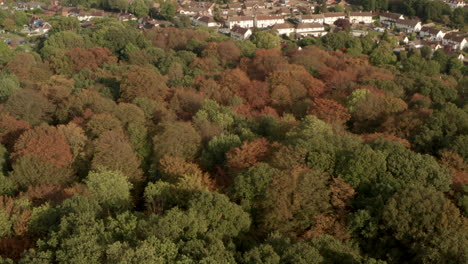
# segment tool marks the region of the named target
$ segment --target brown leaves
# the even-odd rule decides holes
[[[15,142],[20,135],[26,130],[30,129],[30,125],[26,122],[17,119],[9,115],[2,115],[0,118],[0,135],[1,143],[7,147],[11,151]]]
[[[94,156],[91,165],[92,169],[96,169],[104,168],[108,170],[118,170],[128,177],[130,182],[133,184],[140,184],[143,180],[142,176],[143,174],[140,168],[140,161],[123,133],[119,131],[106,131],[94,142]]]
[[[73,156],[69,146],[63,134],[58,131],[55,127],[37,127],[23,133],[15,144],[14,149],[13,158],[17,159],[19,156],[30,155],[36,157],[43,161],[52,163],[57,167],[67,167],[72,162]]]
[[[0,208],[5,212],[9,219],[12,224],[11,229],[11,235],[21,236],[27,233],[28,227],[28,223],[30,219],[31,215],[31,211],[28,209],[21,206],[17,203],[15,201],[12,197],[6,196],[0,196]]]
[[[313,108],[309,110],[309,113],[314,115],[323,120],[329,123],[339,123],[341,124],[347,122],[351,117],[347,109],[340,104],[333,100],[326,99],[320,98],[314,98],[314,104]]]
[[[202,172],[200,168],[196,164],[186,161],[181,158],[174,157],[168,156],[164,156],[160,161],[160,170],[162,175],[162,179],[169,182],[177,184],[182,187],[187,187],[201,189],[205,188],[209,190],[213,190],[216,188],[214,182],[210,177],[208,173]]]
[[[241,147],[236,147],[232,149],[226,154],[227,158],[227,162],[226,167],[230,169],[233,172],[239,171],[253,166],[266,157],[270,145],[267,139],[263,138],[259,138],[252,141],[245,141]]]
[[[104,64],[114,64],[117,62],[117,58],[113,56],[111,51],[109,49],[101,47],[96,47],[94,48],[84,49],[80,48],[76,48],[69,50],[66,54],[72,63],[72,67],[74,72],[79,72],[84,69],[92,69],[90,70],[96,69],[100,67]]]
[[[121,100],[126,102],[130,102],[138,97],[147,97],[151,99],[159,101],[163,101],[168,93],[168,89],[166,85],[167,78],[163,76],[157,72],[149,68],[143,67],[133,67],[125,73],[120,86],[121,90]]]

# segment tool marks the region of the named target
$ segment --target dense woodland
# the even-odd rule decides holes
[[[430,49],[401,52],[397,57],[392,51],[397,42],[385,33],[377,44],[371,37],[353,38],[348,32],[331,33],[319,40],[307,38],[297,42],[283,41],[268,32],[255,32],[252,41],[237,42],[207,29],[163,28],[141,31],[111,19],[98,20],[92,27],[81,28],[73,18],[54,20],[54,30],[47,39],[37,39],[36,52],[13,51],[0,42],[0,143],[0,239],[0,263],[271,263],[357,263],[466,263],[468,256],[468,73],[467,65],[439,50],[432,56]]]

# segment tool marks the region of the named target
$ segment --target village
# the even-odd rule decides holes
[[[448,54],[457,56],[461,61],[468,62],[465,57],[468,46],[468,33],[464,32],[435,23],[424,24],[416,17],[406,17],[401,14],[386,12],[375,12],[351,11],[353,8],[345,2],[338,2],[329,1],[321,5],[307,1],[298,0],[294,1],[286,0],[253,1],[233,2],[226,4],[218,4],[211,2],[201,2],[184,0],[178,2],[176,13],[190,21],[193,27],[206,27],[227,35],[236,40],[248,40],[256,30],[264,30],[287,39],[298,40],[308,37],[319,38],[331,32],[336,32],[347,28],[353,36],[358,37],[365,36],[369,34],[378,42],[378,36],[385,32],[394,36],[397,41],[397,45],[394,52],[427,46],[434,50],[443,49]],[[46,35],[53,26],[44,18],[56,16],[75,17],[80,21],[82,27],[92,26],[92,20],[107,17],[113,17],[121,21],[133,23],[142,30],[158,27],[169,27],[174,26],[172,22],[162,19],[156,19],[149,16],[139,18],[135,15],[127,11],[113,12],[62,5],[60,0],[52,0],[48,6],[42,2],[17,2],[13,7],[4,5],[3,0],[0,3],[3,9],[12,12],[19,11],[34,12],[40,10],[29,19],[29,23],[24,25],[20,33],[28,37]],[[13,48],[26,44],[26,40],[22,38],[12,39],[3,37],[2,39]],[[445,0],[451,8],[468,8],[463,0]],[[155,4],[153,8],[158,9],[160,4]],[[320,12],[324,9],[335,12]],[[1,32],[6,33],[5,27]]]

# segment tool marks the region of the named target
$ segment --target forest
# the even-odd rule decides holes
[[[0,42],[0,263],[42,264],[51,263],[93,264],[98,263],[188,263],[343,264],[466,263],[468,252],[468,67],[453,56],[426,48],[393,53],[398,41],[384,33],[377,42],[371,36],[356,38],[346,31],[330,33],[320,39],[305,38],[298,42],[283,40],[269,32],[255,32],[250,41],[236,41],[206,28],[158,28],[142,31],[112,19],[96,20],[91,27],[81,28],[75,18],[56,19],[48,38],[38,38],[33,52],[14,50]]]

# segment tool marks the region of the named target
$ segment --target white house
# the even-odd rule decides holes
[[[243,28],[250,28],[254,27],[254,21],[253,17],[249,16],[237,16],[235,17],[231,17],[227,19],[226,26],[230,29],[231,29],[235,26],[233,25],[237,25]]]
[[[177,11],[178,13],[189,16],[198,16],[196,15],[203,16],[212,16],[215,5],[214,3],[208,2],[202,2],[191,1],[189,4],[183,7],[179,7]]]
[[[387,22],[394,23],[398,20],[403,20],[404,18],[404,16],[400,14],[387,12],[385,13],[381,13],[380,16],[380,21],[383,22]]]
[[[323,25],[318,23],[299,23],[296,28],[296,33],[301,36],[303,37],[307,36],[311,36],[318,37],[326,35],[327,33],[325,30]]]
[[[412,20],[407,20],[397,19],[395,22],[395,27],[398,29],[402,30],[407,33],[419,32],[421,30],[422,26],[420,21]]]
[[[324,15],[322,14],[311,14],[307,15],[300,15],[299,18],[299,22],[304,23],[318,23],[323,24],[324,22]]]
[[[118,15],[118,19],[121,21],[135,21],[139,19],[134,15],[130,13],[121,13]]]
[[[97,11],[87,12],[83,10],[78,10],[80,11],[76,14],[75,14],[78,20],[82,22],[83,21],[89,21],[93,19],[94,18],[101,18],[106,16],[106,13],[103,11]]]
[[[295,32],[295,29],[293,25],[289,23],[283,23],[281,24],[277,24],[272,27],[272,29],[277,31],[278,33],[278,35],[284,35],[282,34],[289,35]]]
[[[349,18],[350,22],[354,24],[357,23],[371,24],[373,21],[373,13],[371,12],[350,12],[349,14]]]
[[[230,32],[231,37],[237,40],[244,40],[249,39],[252,34],[252,31],[248,28],[239,27],[237,25],[233,27]]]
[[[243,6],[242,5],[241,3],[229,3],[227,6],[228,9],[234,11],[241,11]]]
[[[264,9],[266,8],[266,4],[260,1],[247,1],[245,2],[244,3],[244,8],[247,10]]]
[[[255,17],[255,27],[260,28],[264,28],[272,26],[276,24],[282,24],[286,21],[284,21],[284,17],[280,15],[260,15]]]
[[[345,13],[341,12],[331,12],[327,13],[324,13],[324,23],[329,25],[333,24],[336,20],[341,19],[345,19]]]
[[[445,0],[444,2],[448,4],[450,8],[454,9],[458,8],[462,8],[467,5],[466,4],[464,0]]]
[[[461,50],[468,46],[468,42],[466,38],[462,36],[458,36],[454,34],[446,34],[442,40],[442,44],[445,45],[451,46],[453,50],[461,49],[459,50]]]
[[[201,17],[199,17],[194,20],[194,24],[199,26],[212,27],[218,27],[221,25],[216,21],[212,18],[214,17],[203,16]]]
[[[433,41],[440,41],[444,38],[445,34],[442,30],[434,28],[423,26],[420,31],[419,33],[420,37],[426,37],[430,40]]]
[[[421,43],[425,46],[426,46],[430,47],[432,51],[435,51],[444,47],[439,43],[441,42],[427,41],[421,41]]]

